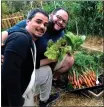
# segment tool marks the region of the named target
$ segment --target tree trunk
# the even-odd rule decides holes
[[[56,2],[54,0],[54,6],[56,10]]]
[[[30,2],[31,9],[33,9],[33,1]]]
[[[76,21],[76,26],[77,36],[79,32],[78,31],[78,24],[76,19],[75,23]]]
[[[43,10],[43,1],[40,1],[41,7]]]

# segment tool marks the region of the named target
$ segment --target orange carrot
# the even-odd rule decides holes
[[[73,85],[73,88],[76,89],[77,88],[76,85]]]
[[[91,86],[94,86],[94,84],[91,78],[91,76],[87,76],[87,77],[90,81]]]
[[[89,75],[89,76],[94,83],[96,80],[95,76],[94,78],[93,75]]]
[[[91,74],[92,74],[95,79],[96,77],[96,75],[94,71],[92,71]]]
[[[81,83],[80,85],[79,80],[77,80],[77,84],[78,88],[81,88]]]
[[[84,75],[82,76],[86,86],[89,87],[91,87],[91,85],[86,75]]]
[[[74,79],[73,77],[75,85],[77,86],[76,75],[74,69],[73,71],[73,75]]]
[[[79,78],[79,83],[82,84],[83,82],[82,78],[80,76]]]
[[[82,78],[84,83],[87,84],[87,82],[83,75],[81,75]]]
[[[91,87],[92,86],[89,79],[88,79],[86,75],[84,75],[85,78],[89,87]]]

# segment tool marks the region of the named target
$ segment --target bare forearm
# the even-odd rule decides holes
[[[60,68],[56,71],[62,73],[68,71],[70,68],[71,70],[71,66],[72,67],[74,63],[74,59],[73,56],[67,56],[62,65],[61,68]]]
[[[69,70],[69,67],[61,67],[61,68],[56,71],[56,72],[60,72],[61,73],[65,72]]]
[[[7,38],[8,36],[8,32],[7,31],[3,31],[2,33],[2,37],[1,40],[3,44],[4,42]]]
[[[48,65],[49,64],[56,61],[50,60],[46,58],[47,59],[44,59],[40,60],[40,66]]]

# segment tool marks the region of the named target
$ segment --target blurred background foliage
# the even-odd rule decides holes
[[[16,12],[20,12],[24,14],[25,17],[29,11],[30,10],[34,8],[41,8],[48,12],[48,13],[52,12],[55,8],[62,7],[66,9],[69,13],[70,14],[69,19],[68,25],[67,26],[66,31],[71,31],[77,34],[92,35],[104,36],[104,1],[67,1],[45,1],[41,0],[31,1],[11,1],[7,0],[9,1],[1,1],[1,9],[2,15],[6,15],[11,14]]]

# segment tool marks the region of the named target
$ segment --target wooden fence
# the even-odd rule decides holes
[[[18,12],[19,13],[15,13],[10,15],[6,15],[4,16],[3,14],[1,21],[1,28],[2,30],[7,29],[11,27],[17,23],[18,22],[24,19],[24,15]]]

